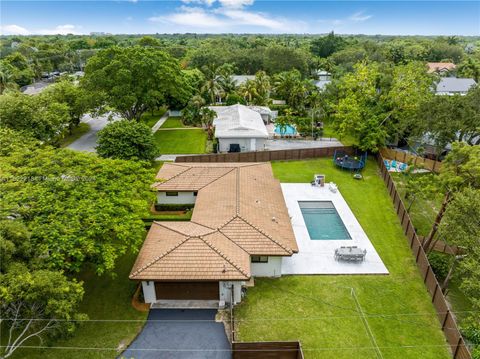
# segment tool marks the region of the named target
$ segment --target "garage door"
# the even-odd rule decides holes
[[[219,282],[155,282],[156,300],[165,299],[190,300],[192,299],[197,300],[219,300]]]

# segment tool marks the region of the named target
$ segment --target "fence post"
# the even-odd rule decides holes
[[[460,347],[462,344],[463,340],[462,336],[459,336],[455,350],[453,354],[453,358],[456,359],[457,357],[458,352]]]
[[[442,322],[442,332],[445,328],[446,322],[448,318],[450,311],[448,308],[447,311],[445,315],[445,317]]]
[[[432,303],[434,303],[436,297],[436,293],[437,293],[439,287],[438,283],[436,283],[434,291],[432,295]]]

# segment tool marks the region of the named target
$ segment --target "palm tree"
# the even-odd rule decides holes
[[[3,64],[5,63],[0,63],[0,94],[3,94],[4,91],[8,89],[13,89],[17,86],[13,79],[13,68],[9,68],[9,65]]]
[[[267,105],[271,90],[270,77],[263,71],[258,71],[255,76],[254,83],[255,83],[256,91],[258,95],[257,98],[258,100],[256,104],[261,105]]]
[[[210,99],[210,104],[215,104],[216,100],[216,96],[223,92],[219,82],[220,75],[219,71],[220,67],[213,63],[205,66],[201,69],[205,77],[205,83],[202,88],[202,91],[206,92]]]
[[[209,140],[213,140],[213,121],[216,117],[216,112],[206,107],[205,107],[200,110],[200,117],[202,125],[207,131],[207,135]]]
[[[247,103],[248,104],[250,104],[254,101],[252,100],[258,97],[257,87],[255,81],[251,80],[247,80],[244,84],[242,84],[239,90],[240,94],[243,96]]]

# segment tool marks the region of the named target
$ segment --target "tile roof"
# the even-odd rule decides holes
[[[279,181],[274,178],[270,163],[165,163],[156,177],[164,181],[153,186],[156,190],[193,190],[198,191],[191,222],[155,222],[149,232],[130,275],[130,279],[155,280],[242,280],[250,278],[250,255],[289,256],[299,251],[297,245]]]
[[[456,65],[450,62],[429,62],[428,64],[427,62],[428,71],[426,72],[430,73],[446,71],[452,70],[456,68]]]

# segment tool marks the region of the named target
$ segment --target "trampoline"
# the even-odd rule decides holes
[[[333,161],[339,168],[355,171],[358,171],[364,168],[366,163],[367,155],[366,151],[362,156],[354,155],[349,155],[342,151],[336,150],[334,154]]]

